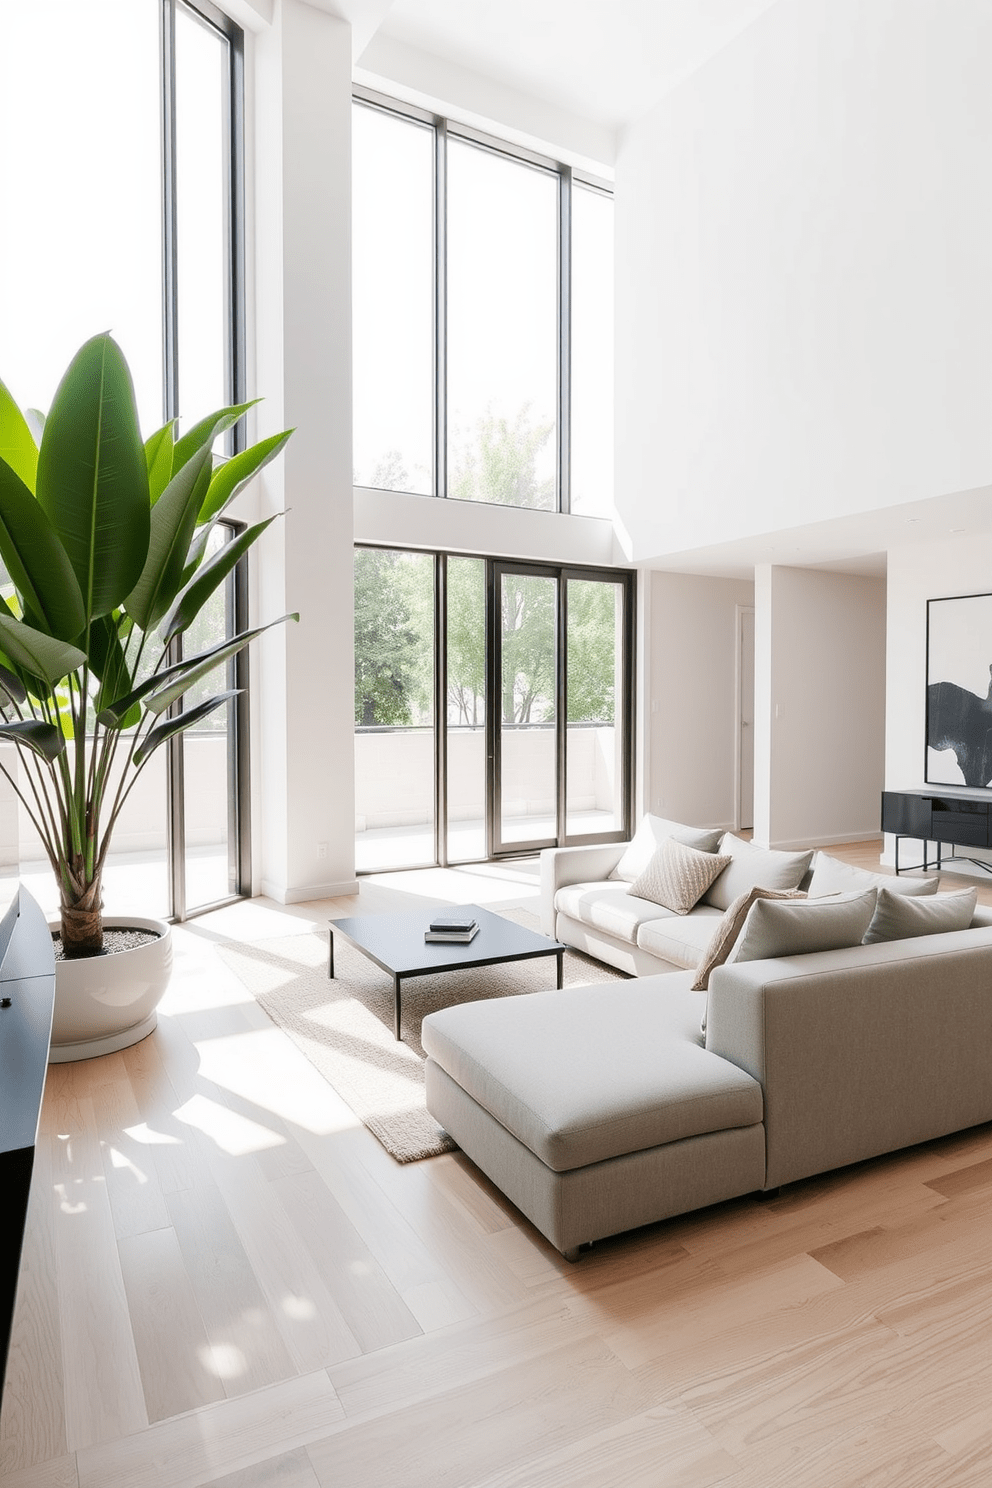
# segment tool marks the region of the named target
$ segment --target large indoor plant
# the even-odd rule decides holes
[[[67,959],[98,955],[103,950],[102,879],[114,828],[133,785],[155,750],[229,701],[231,689],[184,709],[184,694],[267,627],[245,631],[198,654],[184,655],[181,639],[234,567],[274,518],[259,521],[211,553],[210,531],[248,480],[282,449],[291,431],[272,436],[224,460],[214,459],[213,441],[233,426],[250,405],[220,409],[178,436],[173,421],[142,441],[130,373],[121,350],[109,335],[99,335],[80,348],[59,385],[47,418],[23,414],[0,383],[0,554],[9,579],[0,599],[0,738],[14,742],[20,757],[18,779],[0,763],[36,828],[58,882],[63,952]]]

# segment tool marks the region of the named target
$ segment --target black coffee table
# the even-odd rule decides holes
[[[334,977],[334,939],[339,936],[393,977],[395,1038],[400,1040],[401,982],[406,979],[436,973],[554,955],[557,960],[557,988],[562,989],[564,945],[474,904],[444,907],[443,913],[471,914],[479,921],[479,932],[470,943],[425,942],[424,934],[435,911],[427,909],[400,913],[384,913],[330,920],[328,976]]]

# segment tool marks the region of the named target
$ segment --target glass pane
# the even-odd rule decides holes
[[[353,109],[353,422],[355,484],[418,494],[434,493],[434,135],[431,127],[358,104]]]
[[[483,560],[451,557],[447,563],[447,763],[448,861],[478,861],[486,856],[485,621],[485,577]]]
[[[556,837],[556,747],[555,743],[556,579],[505,573],[501,577],[502,677],[500,807],[503,844],[534,842]]]
[[[4,196],[9,208],[0,238],[0,375],[18,403],[47,410],[65,367],[84,340],[109,329],[124,350],[134,376],[141,424],[148,433],[162,422],[162,241],[159,61],[159,4],[154,0],[33,0],[0,6],[0,136],[4,141]]]
[[[229,279],[227,219],[228,169],[228,134],[225,117],[226,97],[227,41],[179,6],[176,13],[176,104],[179,411],[181,424],[187,427],[228,401],[228,283]]]
[[[623,586],[611,581],[567,580],[566,696],[567,700],[566,759],[566,835],[572,836],[620,830],[622,823],[622,731],[616,721],[623,716],[622,687]]]
[[[571,509],[574,513],[606,517],[613,515],[613,198],[575,183],[572,194]]]
[[[448,274],[447,295],[449,496],[530,508],[556,508],[558,189],[557,176],[450,137],[448,151]]]
[[[358,548],[355,555],[356,866],[360,871],[434,863],[434,563],[432,555]]]
[[[237,893],[235,838],[235,773],[233,704],[228,702],[182,736],[186,906],[187,912]],[[234,634],[233,593],[229,582],[214,593],[183,637],[183,655],[194,656]],[[189,689],[184,698],[184,708],[189,709],[235,686],[233,658]],[[221,549],[232,533],[222,526],[214,529],[207,545],[207,559]]]

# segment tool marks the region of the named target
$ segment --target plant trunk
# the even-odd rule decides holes
[[[62,945],[65,958],[70,959],[100,954],[103,948],[102,889],[102,875],[98,874],[96,878],[88,885],[83,895],[68,903],[63,896],[60,908]]]

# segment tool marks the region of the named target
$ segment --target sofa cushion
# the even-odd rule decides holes
[[[482,1001],[442,1009],[424,1019],[422,1035],[425,1051],[466,1093],[552,1169],[561,1172],[698,1135],[761,1123],[763,1107],[761,1085],[739,1067],[705,1050],[699,1030],[700,995],[689,991],[689,973],[677,973],[626,982]]]
[[[671,916],[647,920],[638,927],[636,944],[639,948],[680,967],[693,968],[697,966],[713,935],[714,927],[722,919],[721,912],[706,904],[698,904],[689,916]]]
[[[771,890],[755,886],[740,895],[723,915],[703,953],[693,985],[693,990],[707,990],[711,970],[725,962],[733,949],[752,904],[759,898],[782,899],[804,899],[808,896],[801,890]]]
[[[929,896],[936,893],[939,885],[939,874],[921,878],[906,878],[872,872],[855,867],[823,852],[816,852],[808,891],[810,897],[858,891],[871,887],[886,888],[889,892],[906,896]]]
[[[646,868],[630,885],[630,894],[652,901],[680,915],[688,914],[717,876],[731,862],[729,857],[701,851],[669,837],[659,845]]]
[[[875,912],[864,936],[864,943],[869,944],[966,929],[970,926],[977,902],[977,890],[973,888],[925,898],[910,898],[884,887],[878,890]]]
[[[874,912],[879,891],[872,887],[859,893],[796,901],[759,899],[751,906],[738,940],[724,964],[799,955],[852,947],[861,944]]]
[[[653,815],[647,814],[642,818],[633,837],[610,875],[611,879],[631,882],[644,871],[660,843],[670,837],[704,852],[715,852],[722,834],[720,830],[700,829]]]
[[[814,851],[788,852],[757,847],[727,832],[720,840],[719,852],[732,858],[731,862],[716,879],[705,895],[705,902],[725,912],[737,898],[752,887],[785,890],[798,888],[811,863]]]
[[[568,885],[560,888],[555,896],[555,909],[590,927],[635,944],[639,927],[643,922],[671,916],[676,919],[675,914],[654,902],[632,895],[625,884],[607,881]]]

